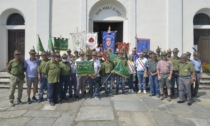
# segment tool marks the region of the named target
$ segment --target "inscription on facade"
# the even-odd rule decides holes
[[[108,10],[112,10],[113,11],[119,16],[123,15],[122,14],[116,7],[110,6],[104,6],[100,8],[96,11],[95,15],[99,15],[102,11]]]

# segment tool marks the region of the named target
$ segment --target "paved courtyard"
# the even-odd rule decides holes
[[[104,97],[100,100],[94,99],[83,99],[79,101],[76,101],[72,99],[61,104],[57,104],[53,107],[49,105],[47,101],[40,103],[33,103],[29,105],[26,102],[27,99],[26,94],[26,90],[24,90],[24,96],[22,100],[25,103],[22,105],[17,105],[14,107],[8,107],[8,89],[0,89],[0,126],[20,126],[24,125],[29,126],[71,126],[210,126],[210,90],[200,90],[199,94],[200,98],[194,99],[195,102],[191,106],[187,106],[187,103],[179,104],[175,102],[179,99],[173,99],[170,103],[165,99],[162,101],[155,97],[151,97],[147,94],[140,94],[116,95],[112,97]]]

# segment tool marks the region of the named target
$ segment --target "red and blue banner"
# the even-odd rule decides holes
[[[115,50],[116,33],[115,31],[108,33],[107,31],[103,31],[105,32],[102,32],[103,47],[104,51],[105,51],[109,48],[111,48],[113,54]]]
[[[137,40],[137,46],[136,51],[137,53],[144,52],[146,50],[150,50],[150,39],[140,38],[136,38]]]

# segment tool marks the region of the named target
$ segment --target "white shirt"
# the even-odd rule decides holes
[[[142,57],[144,58],[140,58],[136,59],[135,63],[136,65],[136,70],[139,71],[144,71],[144,68],[145,66],[146,69],[147,65],[147,61],[148,62],[146,58]],[[143,63],[144,64],[144,67],[140,64],[140,60],[139,62],[140,59]]]
[[[91,59],[90,61],[94,61],[94,68],[95,74],[96,74],[101,66],[100,61],[99,60],[95,60]],[[99,74],[96,75],[99,76]]]

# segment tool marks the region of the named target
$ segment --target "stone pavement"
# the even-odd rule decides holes
[[[170,103],[165,99],[161,101],[155,97],[149,97],[148,94],[140,94],[116,95],[112,97],[104,97],[100,100],[94,99],[83,99],[79,101],[76,101],[72,99],[61,104],[57,104],[57,105],[53,107],[48,104],[48,102],[26,104],[26,91],[25,89],[22,101],[25,102],[23,105],[17,105],[14,107],[8,107],[8,89],[0,89],[0,126],[20,126],[24,125],[29,126],[71,126],[210,126],[210,90],[200,90],[199,94],[200,98],[194,99],[195,102],[191,106],[187,106],[187,103],[182,104],[178,104],[175,102],[179,99],[173,99]]]

